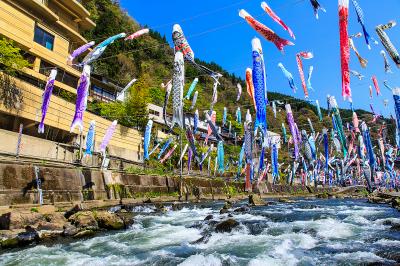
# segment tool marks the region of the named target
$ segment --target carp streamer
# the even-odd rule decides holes
[[[283,21],[268,5],[266,2],[262,2],[261,5],[262,9],[277,23],[283,27],[287,32],[288,30],[289,35],[294,39],[296,39],[294,34],[293,32]]]
[[[342,80],[342,95],[345,100],[349,100],[351,103],[352,94],[351,96],[350,81],[349,65],[350,55],[350,48],[348,30],[348,17],[349,13],[348,10],[349,0],[339,0],[339,21],[340,43],[341,66]]]
[[[393,61],[394,61],[398,68],[400,68],[400,56],[397,50],[394,46],[389,37],[386,33],[385,30],[389,29],[395,26],[397,22],[393,21],[390,21],[390,22],[384,25],[380,25],[376,26],[376,31],[381,41],[381,42],[389,54]]]
[[[54,86],[55,79],[57,75],[57,71],[56,69],[52,69],[48,78],[47,81],[43,94],[42,99],[42,105],[41,109],[42,115],[40,123],[38,129],[38,133],[44,133],[44,122],[47,112],[49,106],[50,100]]]
[[[304,74],[302,59],[302,58],[306,59],[310,59],[313,58],[313,54],[310,52],[300,52],[296,54],[296,59],[300,77],[301,81],[305,96],[305,98],[308,98],[308,92]]]

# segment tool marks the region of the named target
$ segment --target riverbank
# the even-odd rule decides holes
[[[221,214],[230,212],[233,205],[238,202],[243,202],[248,204],[238,207],[246,209],[256,206],[269,206],[271,200],[283,203],[293,203],[295,198],[317,199],[356,198],[365,198],[365,191],[359,188],[343,191],[316,193],[310,193],[311,188],[292,193],[269,193],[264,195],[239,193],[232,195],[228,194],[206,195],[199,197],[195,195],[186,195],[183,202],[176,196],[160,196],[101,201],[89,201],[72,203],[68,202],[42,206],[33,204],[0,207],[0,245],[2,249],[27,246],[42,243],[58,243],[66,240],[92,237],[100,233],[115,230],[127,229],[135,223],[135,218],[138,210],[149,208],[160,215],[169,210],[179,210],[188,205],[202,206],[211,202],[220,202],[224,204],[220,211]]]
[[[156,203],[140,204],[125,210],[118,207],[111,210],[117,214],[122,214],[126,211],[134,213],[134,222],[128,229],[118,230],[98,230],[95,235],[78,239],[70,237],[57,239],[53,242],[43,242],[33,243],[27,247],[3,250],[0,256],[0,261],[6,265],[139,265],[300,265],[395,265],[400,262],[400,232],[392,226],[400,223],[400,213],[387,205],[368,204],[366,198],[354,199],[344,194],[345,200],[338,197],[329,199],[315,198],[262,198],[268,205],[249,206],[247,200],[235,201],[202,201],[198,203],[182,203],[173,208],[173,203],[165,203],[157,207]]]

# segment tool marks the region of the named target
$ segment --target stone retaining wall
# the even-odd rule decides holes
[[[44,204],[50,204],[60,202],[71,202],[93,200],[105,200],[136,197],[150,195],[177,195],[179,188],[179,177],[169,176],[140,175],[109,171],[110,170],[102,171],[92,168],[67,167],[52,166],[44,164],[39,166],[39,175],[42,185]],[[30,164],[8,163],[0,162],[0,206],[14,205],[19,204],[36,204],[39,202],[34,165]],[[184,191],[192,195],[203,195],[224,194],[228,187],[234,187],[236,192],[243,192],[244,187],[243,183],[226,183],[219,179],[210,179],[198,177],[193,177],[183,176],[183,183]]]

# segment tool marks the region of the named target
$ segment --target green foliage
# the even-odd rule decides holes
[[[12,40],[9,40],[5,38],[1,38],[3,39],[0,39],[0,69],[8,74],[13,75],[19,70],[30,65],[28,61],[24,59],[19,48],[15,46]]]
[[[33,206],[30,210],[31,212],[35,212],[38,213],[38,208],[34,207]]]

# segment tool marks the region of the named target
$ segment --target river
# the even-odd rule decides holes
[[[223,203],[209,203],[205,205],[189,205],[178,211],[169,210],[165,213],[156,213],[152,207],[137,207],[133,210],[139,213],[133,226],[129,230],[101,234],[93,238],[67,243],[51,245],[39,245],[23,249],[15,250],[0,255],[0,264],[5,265],[174,265],[325,265],[353,265],[374,263],[394,265],[393,255],[400,255],[400,232],[392,230],[390,223],[400,223],[400,212],[385,205],[368,204],[365,200],[334,199],[330,200],[310,200],[300,199],[293,203],[283,203],[275,202],[271,205],[251,208],[249,212],[234,213],[232,218],[241,223],[230,233],[217,233],[209,229],[213,222],[227,219],[228,214],[219,215],[219,211]],[[202,241],[194,242],[203,236],[205,232],[209,232],[208,237]],[[205,217],[210,214],[214,215],[212,221],[204,221]]]

